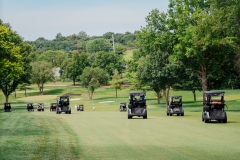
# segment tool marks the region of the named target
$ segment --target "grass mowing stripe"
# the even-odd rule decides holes
[[[76,159],[80,159],[79,150],[79,145],[77,141],[76,135],[72,132],[71,128],[60,118],[55,118],[50,116],[42,115],[45,113],[36,113],[23,113],[19,114],[13,113],[0,113],[1,116],[0,127],[1,125],[0,134],[1,139],[0,144],[0,159],[8,160],[17,159],[33,159],[69,159],[75,160]]]

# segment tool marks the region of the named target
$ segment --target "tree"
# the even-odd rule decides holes
[[[119,71],[115,70],[113,76],[112,75],[112,80],[110,88],[111,88],[115,89],[116,93],[116,99],[117,97],[117,90],[120,89],[121,89],[123,81],[121,78],[121,77],[118,72]]]
[[[69,58],[64,60],[63,64],[61,65],[60,74],[61,72],[61,77],[65,78],[69,78],[73,80],[73,84],[74,86],[76,82],[79,78],[79,77],[82,73],[85,67],[90,66],[89,60],[88,58],[88,54],[84,53],[74,53],[73,58]]]
[[[101,52],[96,53],[95,57],[94,66],[97,67],[104,69],[110,76],[113,75],[115,69],[120,73],[118,74],[122,74],[123,70],[125,69],[124,66],[123,60],[121,56],[112,52],[105,52],[101,51]]]
[[[143,58],[139,59],[142,61],[138,61],[137,76],[141,84],[147,85],[157,93],[158,103],[160,103],[160,91],[165,98],[166,106],[168,105],[168,99],[170,88],[175,82],[177,80],[177,76],[176,72],[177,64],[173,63],[170,57],[173,53],[173,48],[175,40],[176,39],[173,33],[169,28],[166,17],[167,17],[167,14],[158,12],[160,11],[156,9],[152,10],[146,18],[147,23],[146,27],[141,28],[141,30],[136,33],[137,37],[136,42],[139,47],[140,54]]]
[[[33,62],[31,63],[32,69],[32,82],[37,84],[38,87],[41,95],[45,94],[44,93],[43,91],[44,89],[44,84],[49,81],[53,80],[54,76],[52,65],[50,62],[42,61],[38,61],[40,62]]]
[[[160,99],[161,91],[165,98],[166,104],[167,105],[168,105],[168,101],[169,91],[170,88],[174,83],[176,81],[175,72],[174,70],[176,66],[172,63],[170,62],[167,54],[161,53],[160,52],[153,55],[147,55],[146,57],[142,57],[138,62],[139,63],[136,74],[140,84],[150,86],[150,88],[154,90],[157,95],[158,104],[160,104]]]
[[[115,43],[114,47],[115,45],[115,52],[118,54],[123,54],[123,52],[125,52],[127,50],[125,46],[119,43]]]
[[[87,44],[86,48],[88,53],[94,53],[102,51],[108,52],[113,49],[112,48],[112,47],[108,40],[102,38],[98,38],[93,40],[92,40]]]
[[[235,15],[228,14],[228,12],[232,13],[231,9],[233,6],[229,4],[231,7],[227,6],[223,6],[219,8],[214,4],[214,1],[191,1],[171,0],[169,7],[169,21],[172,23],[169,23],[178,38],[178,40],[174,47],[175,54],[174,58],[186,68],[191,70],[201,81],[202,87],[202,91],[208,90],[208,80],[213,74],[216,79],[224,78],[227,77],[226,70],[222,70],[219,68],[232,68],[234,63],[233,62],[236,57],[234,37],[231,33],[230,35],[229,33],[232,27],[233,29],[235,24],[228,20],[235,16]]]
[[[26,98],[26,90],[31,88],[27,87],[30,85],[28,83],[24,83],[22,84],[19,86],[18,85],[19,89],[20,90],[24,90],[25,96]]]
[[[14,36],[18,35],[14,33],[7,27],[2,25],[2,21],[0,21],[0,68],[0,87],[3,92],[5,96],[5,101],[8,102],[8,98],[11,93],[16,89],[20,79],[21,79],[22,74],[24,73],[23,70],[22,57],[20,53],[20,47],[15,45],[13,42]]]
[[[87,88],[89,97],[89,99],[92,99],[93,94],[96,89],[100,87],[100,84],[106,84],[108,80],[108,74],[103,70],[99,68],[87,67],[83,70],[82,76],[81,74],[80,78],[81,80],[80,82],[83,87]]]
[[[51,62],[52,64],[52,66],[59,67],[63,64],[60,63],[64,62],[62,61],[68,57],[67,54],[63,51],[59,50],[57,51],[49,50],[45,52],[44,52],[40,55],[38,56],[37,61],[44,61]]]

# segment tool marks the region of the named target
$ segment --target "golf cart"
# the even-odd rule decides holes
[[[121,101],[119,109],[121,113],[122,110],[123,111],[127,111],[126,102],[122,102]]]
[[[84,111],[84,105],[83,104],[79,104],[77,107],[77,111]]]
[[[57,97],[57,101],[56,114],[61,114],[61,112],[65,112],[65,114],[71,114],[71,109],[69,105],[70,105],[69,100],[69,96],[65,95],[61,96],[59,96]]]
[[[33,103],[27,103],[27,108],[26,106],[27,111],[32,111],[33,113],[34,109]]]
[[[37,110],[38,111],[44,111],[44,103],[38,103]]]
[[[178,115],[176,116],[182,115],[180,116],[184,116],[184,109],[182,107],[182,96],[171,96],[170,99],[169,104],[167,108],[167,113],[166,111],[167,116],[172,116],[174,114]]]
[[[220,91],[204,91],[205,99],[204,104],[203,102],[202,120],[203,121],[206,123],[207,123],[212,120],[216,120],[219,122],[227,123],[227,114],[225,110],[224,111],[225,106],[227,107],[225,103],[224,97],[224,93],[226,92]]]
[[[146,101],[145,92],[141,91],[130,91],[129,101],[128,108],[128,119],[130,119],[134,116],[143,117],[143,119],[147,119],[147,108]],[[135,97],[136,95],[138,98],[137,100]]]
[[[5,103],[4,104],[4,112],[11,112],[11,104],[7,102]]]
[[[50,111],[56,111],[57,103],[50,103]]]

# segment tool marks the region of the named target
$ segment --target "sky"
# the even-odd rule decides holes
[[[73,34],[77,34],[81,31],[85,32],[90,36],[100,36],[107,32],[122,33],[129,32],[133,33],[134,31],[139,30],[146,25],[145,18],[153,9],[157,9],[161,12],[166,12],[168,7],[168,0],[0,0],[0,19],[5,23],[10,23],[12,29],[27,41],[33,41],[40,37],[50,40],[54,39],[59,32],[64,36],[68,36]]]

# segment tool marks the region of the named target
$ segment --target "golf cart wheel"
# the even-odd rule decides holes
[[[223,123],[227,123],[227,116],[224,121],[223,119]]]
[[[179,114],[176,115],[179,116]]]
[[[142,117],[144,118],[142,119],[147,119],[147,115]]]
[[[166,113],[168,117],[169,115],[168,111],[167,113]]]
[[[71,111],[69,111],[69,114],[71,114]]]
[[[128,119],[132,119],[132,116],[128,116]]]
[[[172,116],[172,113],[169,113],[170,116]]]
[[[182,113],[181,116],[184,116],[184,113]]]
[[[210,121],[206,119],[205,120],[204,118],[204,122],[207,123]]]
[[[203,115],[202,117],[202,121],[204,121]]]

